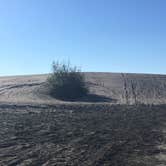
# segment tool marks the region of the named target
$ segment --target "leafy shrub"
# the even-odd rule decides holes
[[[53,66],[53,72],[50,76],[47,81],[50,94],[55,97],[60,99],[67,100],[73,100],[86,95],[88,92],[88,90],[85,84],[85,79],[83,74],[76,66],[74,67],[70,67],[72,66],[68,63],[65,63],[53,62],[52,68]]]

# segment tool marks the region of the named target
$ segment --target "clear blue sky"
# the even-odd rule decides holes
[[[83,71],[96,71],[119,72],[157,73],[166,74],[166,0],[0,0],[0,75],[11,75],[28,74],[47,73],[51,71],[51,64],[53,60],[66,60],[70,59],[71,63],[82,68]]]

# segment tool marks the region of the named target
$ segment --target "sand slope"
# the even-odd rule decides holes
[[[76,103],[89,103],[96,102],[100,103],[105,102],[109,103],[132,104],[139,103],[152,104],[162,104],[166,103],[166,75],[158,75],[136,74],[112,73],[85,73],[86,77],[86,81],[91,93],[98,95],[97,100],[93,100],[93,96],[82,99]],[[11,103],[38,103],[49,104],[64,103],[63,101],[59,101],[51,97],[44,91],[44,87],[46,79],[47,79],[48,75],[31,75],[29,76],[20,76],[4,77],[0,77],[0,102],[2,103],[6,102]]]
[[[92,94],[75,102],[66,102],[57,100],[49,96],[45,90],[45,82],[48,75],[19,76],[11,77],[0,77],[0,165],[4,166],[8,165],[12,166],[17,165],[25,166],[30,165],[55,166],[68,165],[97,166],[101,165],[116,166],[161,166],[166,165],[166,125],[165,121],[166,117],[166,105],[112,105],[117,103],[122,104],[146,103],[153,104],[166,104],[166,76],[162,75],[129,74],[101,73],[86,73],[86,82],[89,87]]]

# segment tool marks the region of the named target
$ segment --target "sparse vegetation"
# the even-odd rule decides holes
[[[81,97],[87,95],[88,91],[88,90],[85,84],[85,80],[84,75],[76,66],[73,67],[69,64],[71,63],[65,63],[53,62],[52,68],[53,66],[53,72],[49,78],[47,80],[49,89],[49,93],[53,96],[60,99],[67,100],[73,100]]]
[[[75,101],[80,102],[63,102],[52,98],[47,94],[47,90],[45,82],[48,76],[44,75],[16,77],[2,77],[0,80],[0,102],[0,166],[30,165],[55,166],[66,165],[75,166],[75,165],[84,166],[153,166],[166,165],[166,128],[165,123],[166,115],[166,76],[160,75],[115,74],[109,73],[86,73],[86,82],[91,93]],[[149,105],[141,105],[141,103],[149,103]],[[56,72],[49,77],[56,76]],[[163,102],[165,105],[161,105]]]

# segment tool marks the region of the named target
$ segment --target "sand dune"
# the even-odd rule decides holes
[[[0,77],[0,165],[4,166],[8,165],[13,166],[17,165],[24,166],[32,165],[53,166],[55,165],[60,166],[64,165],[97,166],[101,165],[112,166],[157,166],[166,165],[166,125],[165,121],[166,115],[166,105],[131,105],[140,103],[151,104],[166,104],[166,75],[160,75],[131,74],[115,73],[85,73],[86,78],[86,82],[90,89],[91,94],[74,102],[70,102],[57,100],[48,95],[47,91],[46,80],[49,75],[38,75],[24,76]],[[130,105],[122,105],[124,104],[132,104]]]
[[[89,86],[92,96],[77,101],[77,103],[90,103],[97,102],[99,103],[106,102],[109,104],[115,103],[120,104],[133,104],[137,103],[154,104],[166,104],[166,75],[159,75],[137,74],[115,73],[85,73],[87,85]],[[27,76],[20,76],[4,77],[0,77],[0,103],[28,103],[49,104],[66,103],[70,103],[68,102],[60,101],[53,98],[48,95],[45,90],[45,82],[48,76],[49,75],[31,75]],[[98,97],[98,100],[93,99],[95,93]]]

